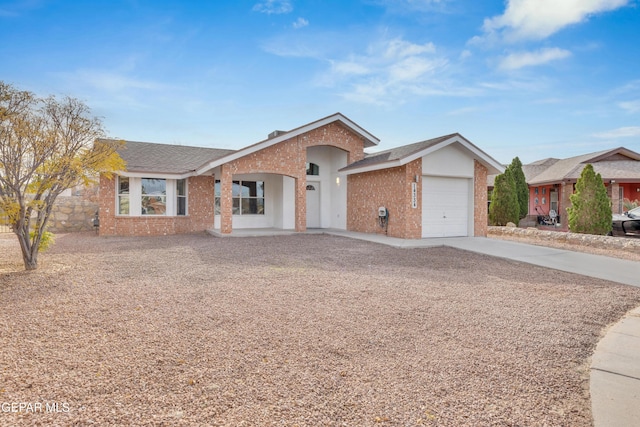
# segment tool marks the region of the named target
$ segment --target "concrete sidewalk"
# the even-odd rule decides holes
[[[640,306],[630,312],[619,322],[610,328],[604,338],[600,341],[592,358],[590,381],[590,387],[594,425],[598,427],[630,427],[640,425]]]

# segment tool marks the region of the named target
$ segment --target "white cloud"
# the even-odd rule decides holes
[[[120,91],[129,89],[160,90],[164,89],[167,86],[155,82],[136,79],[115,73],[103,72],[93,70],[81,70],[77,75],[80,79],[99,89],[111,91]]]
[[[494,92],[492,91],[511,92],[541,92],[549,89],[551,85],[548,78],[543,75],[535,75],[537,76],[527,78],[511,79],[496,81],[481,81],[478,83],[478,87],[484,90]]]
[[[368,67],[361,63],[356,61],[351,61],[347,60],[347,61],[332,62],[332,72],[343,75],[365,75],[371,73],[371,71]]]
[[[432,43],[416,44],[400,38],[382,40],[369,46],[363,54],[349,56],[343,59],[331,60],[331,68],[317,79],[318,83],[330,87],[341,87],[345,88],[341,96],[348,100],[382,105],[394,102],[402,102],[402,99],[410,94],[426,96],[439,89],[432,86],[437,86],[438,72],[445,70],[448,64],[446,59],[435,55],[435,47]]]
[[[502,59],[499,66],[501,69],[510,70],[519,69],[525,67],[542,65],[552,61],[566,58],[572,55],[570,51],[558,48],[545,48],[534,52],[520,52],[511,54]]]
[[[413,82],[428,74],[432,74],[435,70],[446,65],[446,60],[440,59],[435,59],[412,56],[389,66],[388,70],[389,80],[393,82]]]
[[[323,46],[315,43],[311,43],[303,37],[292,37],[288,35],[285,37],[275,37],[262,43],[262,49],[267,52],[274,55],[284,57],[313,58],[321,59],[325,52]]]
[[[508,41],[512,41],[524,39],[533,40],[543,39],[557,32],[570,25],[586,21],[590,17],[597,14],[617,9],[628,4],[630,0],[507,0],[507,6],[505,12],[501,15],[485,19],[483,27],[486,36],[491,36],[498,32]],[[476,42],[482,39],[474,38]]]
[[[394,39],[386,43],[387,45],[384,54],[385,58],[393,59],[410,57],[423,54],[424,53],[435,53],[435,47],[432,42],[420,45],[411,43],[400,39]]]
[[[630,92],[636,92],[640,91],[640,80],[633,80],[615,89],[614,93],[621,94],[627,94]]]
[[[363,48],[354,50],[347,44],[337,44],[333,42],[342,34],[330,33],[305,32],[299,37],[283,36],[270,39],[262,45],[266,52],[285,57],[312,58],[321,63],[321,69],[315,74],[313,81],[318,86],[331,88],[342,98],[350,101],[384,105],[400,104],[411,97],[452,96],[476,96],[484,92],[484,89],[454,82],[454,75],[460,71],[451,68],[449,60],[443,55],[437,53],[436,46],[432,43],[415,43],[400,37],[388,37],[384,36]],[[361,39],[367,39],[371,36],[367,34]]]
[[[289,0],[265,0],[258,3],[253,6],[252,10],[256,12],[264,13],[269,14],[284,14],[289,13],[293,11],[293,7]]]
[[[609,139],[613,139],[631,137],[640,137],[640,127],[636,126],[629,127],[623,127],[608,131],[594,134],[593,136],[598,138]]]
[[[309,25],[309,21],[301,17],[299,17],[293,24],[293,28],[296,29],[302,28],[307,26]]]
[[[368,81],[363,83],[356,83],[353,85],[353,89],[342,94],[342,97],[346,100],[360,103],[378,105],[384,105],[387,103],[385,99],[386,98],[388,89],[383,81],[374,82],[376,81]]]
[[[143,80],[130,77],[120,72],[113,72],[101,70],[89,69],[81,69],[71,73],[59,74],[65,80],[71,82],[75,85],[83,84],[93,89],[105,92],[116,93],[125,93],[132,90],[163,91],[170,88],[168,85],[148,80]]]
[[[473,55],[471,51],[469,50],[464,50],[460,53],[459,58],[460,60],[464,60],[471,57]]]
[[[640,112],[640,100],[637,100],[633,101],[627,101],[618,103],[619,107],[623,109],[629,113],[636,113]]]

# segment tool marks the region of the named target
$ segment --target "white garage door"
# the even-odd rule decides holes
[[[447,237],[468,236],[469,209],[469,179],[459,178],[425,177],[423,178],[422,195],[422,237]]]

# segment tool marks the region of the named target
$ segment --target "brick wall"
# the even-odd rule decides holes
[[[270,173],[288,176],[295,179],[295,231],[306,231],[306,148],[313,146],[332,146],[345,150],[348,154],[348,164],[360,160],[364,157],[364,140],[359,136],[339,123],[331,123],[327,125],[282,142],[263,149],[223,165],[219,179],[221,180],[221,234],[230,233],[232,229],[232,217],[231,180],[233,175],[255,173]]]
[[[307,147],[327,145],[346,150],[349,163],[362,159],[364,155],[364,140],[358,135],[339,123],[331,123],[322,127],[266,148],[221,166],[221,170],[218,177],[202,176],[189,178],[188,190],[189,216],[163,217],[138,217],[116,216],[115,182],[102,176],[100,182],[100,235],[157,235],[196,232],[214,228],[214,184],[216,178],[221,180],[221,233],[228,233],[232,232],[232,206],[231,187],[233,174],[270,173],[293,177],[296,181],[296,231],[306,231],[306,151]]]
[[[403,238],[420,238],[422,213],[421,206],[421,177],[417,185],[418,197],[417,208],[411,208],[411,184],[414,180],[416,175],[422,177],[421,164],[423,159],[418,159],[408,164],[398,167],[352,175],[348,175],[347,204],[347,229],[351,231],[384,234],[386,230],[380,227],[378,217],[378,208],[384,206],[389,210],[388,236]]]
[[[214,210],[213,196],[214,192],[214,177],[208,176],[188,177],[188,216],[116,216],[115,177],[111,180],[101,175],[99,192],[100,196],[99,208],[100,222],[100,235],[125,235],[132,236],[159,235],[199,232],[213,228]]]
[[[422,234],[422,159],[418,159],[404,166],[359,174],[350,175],[348,181],[348,212],[347,229],[352,231],[383,234],[384,230],[378,224],[377,210],[379,206],[384,206],[391,210],[387,235],[400,238],[415,239],[421,238]],[[487,209],[487,168],[475,160],[474,165],[474,236],[486,236],[488,216]],[[417,208],[411,208],[411,183],[415,181],[416,174],[419,178],[417,184]]]
[[[474,160],[474,236],[487,237],[488,217],[488,195],[486,181],[487,183],[487,168],[476,160]]]

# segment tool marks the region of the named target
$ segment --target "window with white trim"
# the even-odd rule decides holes
[[[186,216],[188,209],[188,180],[151,177],[134,177],[118,176],[116,183],[116,214],[122,216]]]
[[[179,216],[183,216],[187,214],[187,179],[176,180],[176,214]]]
[[[233,181],[232,186],[232,211],[233,215],[264,215],[265,198],[264,193],[264,181]],[[220,214],[221,185],[220,180],[216,180],[214,194],[214,207],[216,216]]]
[[[118,206],[118,214],[123,215],[129,215],[130,203],[129,178],[120,176],[118,178],[118,194],[117,198]]]
[[[167,206],[166,199],[166,179],[146,178],[141,178],[141,211],[142,215],[166,215]]]

